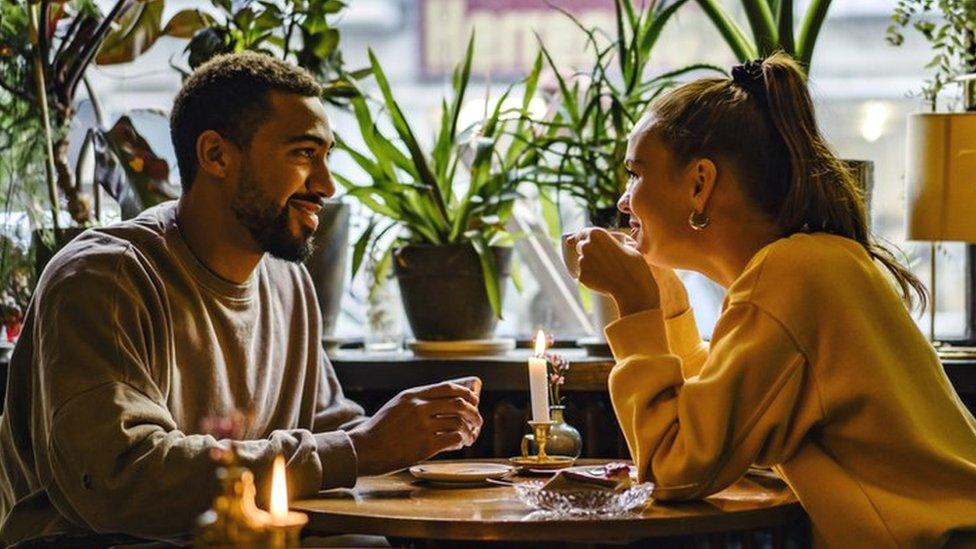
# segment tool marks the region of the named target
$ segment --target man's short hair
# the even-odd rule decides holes
[[[244,52],[217,56],[199,67],[189,76],[176,96],[170,118],[171,136],[177,159],[183,190],[189,190],[197,174],[196,141],[205,130],[213,130],[242,148],[247,148],[256,130],[268,117],[271,107],[267,93],[272,90],[293,93],[308,97],[321,96],[322,88],[308,71],[265,54]]]

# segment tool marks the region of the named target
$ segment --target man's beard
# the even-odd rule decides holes
[[[312,235],[297,237],[289,230],[289,206],[279,207],[261,192],[260,184],[251,174],[250,167],[245,165],[242,170],[243,174],[236,192],[231,201],[231,208],[236,218],[258,243],[262,250],[280,259],[295,262],[304,261],[313,251]]]

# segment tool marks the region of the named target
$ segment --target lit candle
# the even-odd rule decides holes
[[[543,331],[539,329],[535,341],[535,356],[529,358],[529,385],[533,420],[539,422],[550,422],[549,412],[548,369],[546,360],[544,356],[546,349],[546,337]]]
[[[273,466],[269,512],[268,527],[270,535],[270,546],[274,548],[297,547],[299,543],[299,536],[301,528],[307,523],[308,517],[302,513],[289,511],[289,508],[284,456],[278,455],[275,459]]]

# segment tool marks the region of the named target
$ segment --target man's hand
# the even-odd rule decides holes
[[[477,407],[481,382],[476,378],[463,378],[458,380],[405,390],[391,400],[367,421],[353,429],[349,434],[358,457],[359,474],[364,476],[382,474],[409,466],[444,451],[455,450],[473,443],[480,432],[483,422]]]

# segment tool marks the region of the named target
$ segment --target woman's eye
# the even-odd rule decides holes
[[[631,181],[637,178],[637,174],[629,170],[626,171],[628,178],[628,180],[632,180]]]

